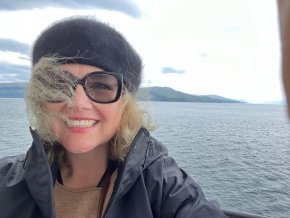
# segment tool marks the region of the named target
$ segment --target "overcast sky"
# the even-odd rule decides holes
[[[74,15],[92,15],[100,20],[111,24],[125,36],[142,56],[144,64],[143,86],[168,86],[180,91],[192,94],[213,94],[235,99],[244,100],[253,103],[260,103],[272,101],[280,101],[284,99],[280,76],[280,59],[276,4],[275,0],[168,0],[86,0],[82,1],[72,0],[61,0],[57,1],[47,0],[15,0],[11,1],[0,0],[0,82],[19,81],[27,81],[30,73],[30,50],[33,42],[42,30],[55,20]]]

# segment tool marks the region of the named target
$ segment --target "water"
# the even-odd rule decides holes
[[[0,157],[8,155],[12,155],[21,153],[25,152],[30,147],[32,139],[30,133],[28,126],[27,117],[25,112],[25,108],[24,99],[0,99]]]
[[[284,106],[266,105],[225,104],[183,103],[155,102],[149,103],[148,107],[158,128],[152,134],[168,147],[169,154],[175,158],[180,166],[187,171],[202,188],[207,198],[218,202],[222,208],[227,209],[263,215],[269,217],[290,218],[290,128]],[[0,156],[15,154],[26,151],[32,141],[28,130],[23,99],[0,99]]]

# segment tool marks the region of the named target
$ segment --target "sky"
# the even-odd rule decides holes
[[[29,80],[31,65],[30,60],[33,43],[42,30],[52,23],[65,17],[80,15],[88,15],[93,16],[102,21],[108,23],[124,35],[137,51],[143,59],[143,87],[154,86],[170,87],[189,94],[204,95],[212,94],[253,103],[284,102],[284,94],[281,81],[280,48],[276,0],[161,0],[61,0],[57,1],[49,0],[15,0],[11,1],[0,0],[0,82],[20,82]]]

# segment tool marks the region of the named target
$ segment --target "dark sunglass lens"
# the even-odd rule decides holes
[[[97,102],[104,103],[112,102],[112,101],[116,100],[117,95],[119,87],[119,83],[117,78],[115,76],[108,74],[98,73],[94,73],[89,75],[86,79],[85,83],[86,91],[90,98]]]

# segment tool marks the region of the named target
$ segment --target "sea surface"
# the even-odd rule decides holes
[[[214,200],[224,209],[263,215],[267,217],[290,218],[290,124],[286,115],[286,110],[284,106],[274,105],[233,104],[149,102],[146,106],[157,128],[152,134],[160,141],[167,146],[170,155],[175,158],[178,163],[202,188],[207,199]],[[25,152],[31,144],[31,138],[28,127],[23,99],[0,99],[0,157]]]

